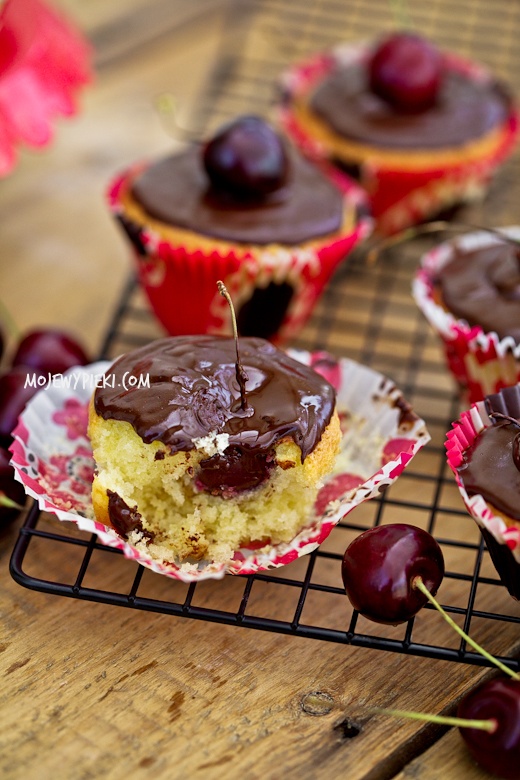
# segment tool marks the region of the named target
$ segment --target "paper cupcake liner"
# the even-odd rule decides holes
[[[336,360],[327,354],[290,351],[291,356],[313,367],[335,385],[338,393],[337,404],[344,431],[341,450],[335,471],[328,477],[318,495],[313,514],[303,523],[301,532],[290,542],[260,550],[240,548],[226,564],[203,560],[197,564],[158,561],[132,546],[110,529],[94,519],[91,498],[91,489],[94,467],[91,447],[87,435],[88,403],[96,385],[110,365],[107,361],[73,369],[61,380],[38,392],[26,407],[15,430],[11,451],[16,477],[24,486],[27,494],[38,500],[40,509],[54,514],[61,520],[72,521],[82,530],[95,533],[102,544],[121,550],[125,556],[158,573],[186,582],[222,577],[225,573],[248,574],[284,565],[310,552],[323,542],[337,523],[359,504],[378,495],[399,476],[412,458],[430,439],[424,423],[411,409],[393,383],[377,372],[346,359]]]
[[[282,302],[279,323],[275,311],[267,303],[262,307],[269,312],[266,322],[271,331],[246,334],[263,336],[278,344],[286,343],[296,336],[307,321],[332,274],[358,243],[368,236],[372,228],[372,219],[368,215],[367,199],[362,189],[342,175],[335,175],[335,180],[356,215],[350,230],[332,238],[326,236],[305,247],[285,247],[281,245],[253,246],[235,246],[227,252],[173,245],[149,229],[128,220],[119,197],[141,166],[137,166],[116,179],[110,186],[108,197],[110,208],[121,223],[134,249],[138,278],[156,316],[170,335],[189,335],[195,333],[207,333],[217,335],[232,335],[228,304],[218,291],[216,282],[222,279],[230,294],[239,318],[242,306],[250,302],[255,291],[264,290],[270,285],[283,285],[293,293],[289,303]]]
[[[91,51],[87,42],[60,13],[40,0],[6,0],[0,9],[0,176],[6,176],[15,165],[19,145],[41,147],[51,142],[54,131],[53,124],[57,116],[69,116],[76,113],[76,97],[79,90],[91,81]]]
[[[439,245],[424,255],[412,284],[412,294],[418,306],[443,342],[447,366],[458,383],[464,400],[468,403],[475,403],[490,394],[514,384],[520,380],[520,348],[510,336],[502,339],[494,332],[486,333],[478,326],[472,326],[448,312],[434,299],[434,281],[437,274],[452,258],[456,248],[469,251],[499,243],[500,239],[485,230],[467,234]],[[520,227],[500,228],[506,236],[520,240]]]
[[[461,149],[460,160],[440,163],[425,152],[416,164],[408,156],[406,169],[387,160],[368,146],[363,159],[344,159],[343,163],[358,166],[360,182],[369,194],[371,212],[376,220],[376,229],[379,234],[389,235],[443,212],[456,205],[481,199],[487,190],[494,171],[512,153],[519,131],[519,118],[517,110],[512,108],[506,123],[500,128],[494,143],[475,158],[464,160],[465,150]],[[367,42],[356,45],[346,44],[338,46],[329,53],[319,54],[303,63],[296,64],[283,75],[281,81],[282,98],[278,110],[278,121],[287,133],[305,154],[315,159],[332,159],[336,156],[325,140],[315,139],[294,109],[294,101],[308,95],[330,73],[338,67],[366,60],[368,49]],[[479,81],[491,79],[491,75],[482,66],[447,53],[445,59],[449,67]]]
[[[478,524],[497,572],[510,593],[515,599],[520,600],[520,525],[508,525],[502,516],[496,514],[480,494],[469,496],[456,469],[463,463],[463,454],[472,444],[481,431],[493,424],[487,412],[488,408],[520,419],[520,385],[516,385],[488,397],[487,405],[484,399],[472,405],[470,409],[462,412],[458,420],[452,424],[452,429],[446,433],[446,443],[447,461],[454,474],[461,496],[469,513]]]

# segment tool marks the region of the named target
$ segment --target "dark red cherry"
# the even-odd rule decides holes
[[[407,112],[418,112],[429,108],[436,102],[442,79],[442,55],[434,45],[424,38],[411,32],[398,32],[385,39],[377,46],[368,64],[369,83],[371,90],[397,110]]]
[[[19,509],[2,505],[2,494],[21,506],[25,505],[25,492],[22,484],[15,480],[14,469],[10,464],[10,453],[2,447],[0,447],[0,527],[12,521],[18,515]]]
[[[261,118],[256,116],[243,116],[223,127],[203,148],[203,163],[212,184],[217,190],[222,190],[236,196],[247,198],[261,198],[278,189],[285,183],[288,173],[288,159],[284,142],[271,126]]]
[[[34,369],[38,369],[46,373],[54,374],[61,373],[77,365],[84,365],[89,362],[89,358],[81,345],[66,332],[56,329],[42,329],[27,333],[19,343],[12,361],[13,366],[24,366]]]
[[[367,618],[379,623],[396,625],[412,618],[427,602],[427,597],[414,587],[414,578],[421,577],[430,594],[435,595],[444,575],[444,559],[439,545],[429,533],[417,527],[406,524],[391,524],[376,527],[364,532],[354,539],[345,552],[342,563],[342,577],[346,592],[354,608]]]
[[[46,375],[37,369],[33,370],[17,365],[0,376],[0,446],[8,447],[12,440],[11,434],[17,423],[18,418],[28,402],[33,396],[45,383]]]
[[[469,750],[477,762],[484,769],[499,778],[520,779],[520,680],[509,678],[496,678],[485,682],[469,693],[460,703],[458,709],[458,716],[464,718],[496,721],[496,729],[492,732],[474,728],[461,727],[460,732]]]

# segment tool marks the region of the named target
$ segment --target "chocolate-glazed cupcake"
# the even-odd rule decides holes
[[[282,126],[301,148],[314,157],[327,159],[357,178],[367,191],[378,233],[390,234],[451,208],[455,205],[482,197],[496,168],[512,151],[518,132],[517,112],[508,91],[480,66],[449,53],[439,53],[440,63],[433,98],[412,107],[397,103],[374,84],[372,64],[380,51],[391,41],[384,40],[369,44],[356,45],[346,44],[292,67],[282,78],[282,96],[279,114]],[[406,45],[412,45],[418,36],[400,32]],[[417,46],[432,48],[422,38]],[[414,64],[405,63],[413,76]]]
[[[514,227],[500,230],[512,240],[504,240],[495,234],[485,231],[470,233],[439,245],[424,255],[413,282],[413,295],[419,307],[441,339],[445,350],[447,365],[457,382],[465,400],[474,403],[495,392],[520,380],[520,228]]]
[[[236,347],[233,339],[203,335],[161,339],[120,358],[109,370],[102,385],[96,389],[90,407],[89,433],[96,463],[92,502],[97,520],[115,529],[119,535],[158,560],[192,564],[201,560],[225,563],[241,548],[263,548],[291,540],[307,521],[323,477],[332,470],[341,439],[334,387],[310,367],[299,363],[262,338],[240,338],[240,364],[236,364]]]
[[[308,318],[321,292],[339,263],[370,230],[366,197],[360,188],[345,176],[335,175],[333,181],[257,117],[241,117],[223,129],[205,145],[195,145],[157,162],[135,166],[112,183],[108,201],[135,250],[138,276],[156,315],[170,335],[201,333],[230,335],[227,305],[217,291],[216,282],[222,279],[234,300],[240,334],[284,342],[295,336]],[[279,145],[278,170],[258,188],[239,166],[240,181],[233,172],[220,173],[206,153],[209,145],[240,131],[250,149],[269,132],[271,145]],[[245,150],[231,148],[231,158],[239,158]]]
[[[468,510],[479,526],[496,569],[514,599],[520,599],[520,385],[514,385],[488,397],[463,413],[448,433],[446,446],[449,464],[453,471],[463,499]]]

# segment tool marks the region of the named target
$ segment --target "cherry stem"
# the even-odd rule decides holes
[[[413,26],[411,23],[406,0],[390,0],[391,11],[395,23],[398,28],[410,30]]]
[[[20,510],[22,510],[24,507],[8,497],[3,491],[0,491],[0,505],[9,508],[14,508]]]
[[[478,729],[494,733],[497,728],[497,720],[479,720],[467,719],[451,716],[444,716],[398,709],[384,708],[377,708],[370,708],[374,713],[380,713],[400,717],[452,726]]]
[[[415,238],[422,235],[443,231],[457,231],[482,230],[502,239],[504,241],[520,248],[520,240],[511,237],[506,235],[497,229],[475,225],[468,223],[458,223],[443,221],[434,221],[424,224],[411,227],[389,237],[383,239],[368,251],[367,256],[367,263],[372,264],[375,262],[382,251],[393,246]]]
[[[163,93],[155,99],[155,105],[160,117],[167,132],[172,135],[177,141],[202,144],[200,132],[194,130],[181,125],[178,120],[178,101],[174,95],[170,93]]]
[[[412,585],[423,593],[434,607],[439,611],[449,625],[472,647],[485,658],[496,666],[502,671],[514,679],[520,680],[520,676],[484,649],[459,627],[455,622],[445,611],[439,603],[426,587],[421,577],[418,576],[413,579]]]
[[[217,286],[220,294],[225,298],[229,305],[231,313],[233,334],[234,336],[236,348],[236,376],[240,391],[241,401],[241,409],[244,410],[248,407],[245,388],[248,376],[243,367],[240,360],[238,333],[234,306],[230,295],[225,285],[222,281],[217,281]]]

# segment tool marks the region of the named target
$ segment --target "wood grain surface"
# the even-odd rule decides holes
[[[135,778],[273,778],[375,780],[414,778],[418,780],[482,780],[486,776],[470,759],[457,732],[373,713],[371,707],[397,707],[437,713],[452,712],[463,694],[492,672],[484,668],[316,641],[58,597],[22,588],[9,577],[8,563],[23,516],[0,534],[1,609],[0,774],[6,780],[85,780]],[[96,82],[83,94],[81,114],[59,124],[53,145],[40,153],[23,152],[15,172],[0,184],[1,226],[1,297],[22,329],[56,323],[79,334],[93,354],[98,350],[129,269],[128,250],[107,213],[103,195],[109,178],[128,163],[168,151],[176,144],[160,120],[154,102],[162,92],[176,94],[186,121],[201,107],[197,102],[213,74],[230,4],[217,0],[89,0],[63,0],[59,5],[74,18],[93,42],[96,68]],[[519,657],[520,639],[517,624],[503,623],[500,631],[478,619],[473,626],[475,637],[495,653]],[[75,572],[74,551],[55,549],[51,559],[36,545],[28,565],[35,576],[45,577],[46,570],[60,571],[66,582]],[[101,555],[88,573],[109,592],[136,574],[133,564],[115,555],[109,567]],[[199,604],[211,604],[218,586],[219,608],[236,610],[241,581],[230,577],[198,589]],[[337,627],[348,622],[346,599],[325,615],[318,595],[306,605],[306,619]],[[275,599],[268,584],[253,593],[251,611],[286,619],[287,603]],[[182,585],[146,571],[142,588],[156,599],[167,598]],[[518,605],[497,589],[483,591],[479,607],[520,615]],[[434,641],[456,648],[458,641],[439,617],[434,630]],[[425,484],[411,481],[401,487],[403,500],[424,500]],[[445,580],[443,598],[457,601],[461,584]],[[389,18],[386,3],[373,2],[369,16],[380,12],[382,29]],[[339,568],[323,568],[322,581],[339,585]],[[431,630],[418,617],[417,636],[431,641]],[[337,343],[338,352],[355,346],[355,332],[349,344]],[[449,566],[464,565],[455,549]],[[423,381],[445,383],[444,376],[425,376]],[[357,2],[352,12],[363,18],[363,3]],[[455,489],[448,501],[461,508]],[[49,516],[46,527],[58,529],[59,523]],[[316,14],[325,3],[313,3]],[[467,13],[468,25],[478,23]]]

